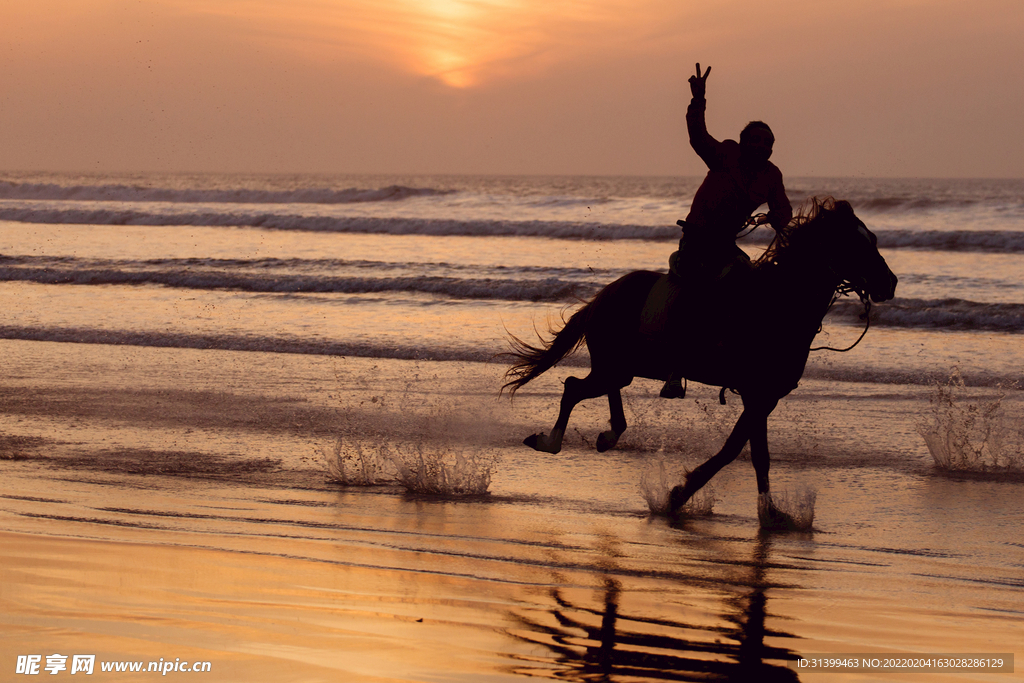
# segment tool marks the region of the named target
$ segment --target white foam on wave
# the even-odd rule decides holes
[[[599,290],[604,281],[595,278],[613,276],[605,273],[591,274],[581,270],[559,269],[560,276],[538,277],[544,271],[525,269],[521,279],[512,273],[484,272],[482,277],[423,274],[390,276],[391,264],[380,264],[382,273],[374,276],[369,268],[347,268],[352,275],[336,273],[350,264],[316,264],[321,272],[294,272],[295,264],[256,264],[247,262],[155,263],[53,259],[0,258],[0,281],[23,281],[59,285],[131,285],[150,284],[198,290],[222,289],[265,293],[341,293],[416,292],[456,299],[523,301],[574,301],[587,298]],[[976,302],[957,298],[931,299],[898,298],[872,309],[872,325],[907,328],[1024,332],[1024,304]],[[830,319],[861,325],[862,306],[858,301],[845,300],[835,303],[829,314]],[[446,266],[439,266],[436,272],[453,272]],[[461,275],[466,269],[454,269],[454,274]]]
[[[405,345],[386,340],[331,339],[308,336],[269,335],[247,335],[235,333],[192,333],[167,330],[138,331],[80,327],[36,325],[0,325],[0,339],[145,347],[213,350],[430,361],[458,361],[484,363],[505,363],[497,356],[505,349],[500,345],[456,345],[410,339]],[[803,375],[810,379],[890,385],[930,385],[942,380],[944,373],[916,368],[875,368],[869,365],[833,366],[811,364]],[[618,444],[619,449],[653,453],[663,449],[669,453],[685,453],[695,448],[701,438],[707,438],[715,434],[683,425],[674,425],[671,430],[657,429],[645,434],[643,423],[630,419],[630,427]],[[975,387],[1007,385],[1014,382],[1014,376],[973,373],[968,380]],[[589,355],[580,352],[560,362],[563,366],[589,368]],[[715,416],[716,429],[731,427],[736,417],[718,410],[706,416]],[[715,452],[714,444],[707,444],[698,449],[702,453]]]
[[[383,342],[347,341],[289,336],[262,336],[234,334],[205,334],[168,331],[135,331],[74,327],[20,326],[0,325],[0,339],[128,346],[257,352],[334,356],[346,356],[408,360],[491,362],[498,350],[486,347],[475,348],[428,346],[412,341],[405,345]],[[586,360],[575,359],[576,364],[582,364]]]
[[[227,210],[223,211],[172,211],[152,212],[129,209],[72,209],[21,207],[2,207],[0,211],[0,220],[38,224],[177,226],[242,227],[292,231],[445,236],[519,236],[601,241],[628,239],[667,241],[679,238],[679,227],[612,224],[593,222],[530,220],[471,220],[424,218],[308,215]]]
[[[242,227],[289,231],[448,236],[516,236],[598,241],[620,240],[671,241],[679,238],[679,228],[674,225],[648,225],[608,222],[568,220],[518,220],[451,218],[314,215],[297,213],[290,207],[281,212],[240,210],[239,203],[225,201],[223,210],[215,210],[204,204],[203,210],[188,210],[184,207],[170,207],[165,210],[145,210],[138,208],[97,208],[41,206],[0,206],[0,220],[35,224]],[[1005,253],[1024,253],[1024,230],[904,230],[875,230],[881,249],[916,249]],[[770,242],[774,233],[769,230],[757,230],[741,239],[741,244],[764,245]]]
[[[598,288],[597,284],[555,278],[537,279],[513,279],[467,278],[421,275],[394,277],[349,277],[324,274],[295,274],[275,272],[258,273],[224,269],[150,268],[144,269],[71,266],[65,267],[0,266],[0,281],[23,281],[54,285],[140,285],[147,284],[195,290],[229,290],[266,293],[317,293],[360,294],[390,292],[409,292],[429,294],[451,299],[526,301],[573,301],[592,295]]]
[[[1015,253],[1024,251],[1024,233],[1017,230],[882,230],[876,232],[880,249],[924,249],[940,251],[970,251],[1000,253]]]
[[[871,324],[881,326],[930,329],[983,330],[1011,332],[1024,332],[1024,304],[979,302],[956,298],[933,299],[897,298],[871,309]],[[830,318],[841,319],[855,325],[863,324],[859,318],[863,313],[863,306],[858,301],[838,301],[829,312]]]
[[[113,184],[89,185],[65,185],[53,183],[23,183],[0,181],[0,199],[100,201],[141,202],[283,204],[305,203],[312,204],[344,204],[402,200],[413,197],[445,195],[453,191],[434,188],[422,188],[393,185],[377,188],[357,188],[335,189],[311,187],[279,190],[238,188],[232,189],[171,188],[165,187]]]

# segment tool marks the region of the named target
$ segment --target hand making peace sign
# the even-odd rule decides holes
[[[689,78],[689,82],[692,96],[699,99],[704,99],[705,97],[706,81],[711,69],[710,65],[702,77],[701,72],[700,64],[696,62],[696,75]]]

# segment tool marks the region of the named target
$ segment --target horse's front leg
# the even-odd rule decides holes
[[[767,418],[778,402],[771,403],[758,409],[758,419],[752,422],[750,435],[751,459],[755,471],[759,496],[769,493],[769,483],[770,455],[768,447],[767,428]]]
[[[750,437],[751,459],[756,474],[758,490],[758,515],[761,526],[766,529],[793,529],[796,525],[792,516],[778,508],[771,497],[769,483],[770,458],[767,435],[767,416],[772,411],[768,410],[764,412],[764,418],[753,425]]]
[[[748,406],[743,411],[722,449],[714,456],[688,474],[684,484],[675,486],[670,493],[670,515],[676,515],[685,503],[717,473],[737,457],[748,440],[755,422],[758,418]]]

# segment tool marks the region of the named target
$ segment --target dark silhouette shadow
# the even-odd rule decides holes
[[[780,399],[796,388],[824,316],[839,294],[856,291],[865,303],[890,300],[894,295],[898,280],[878,251],[875,237],[856,216],[848,202],[829,200],[813,202],[811,209],[782,230],[752,270],[748,286],[716,302],[714,308],[733,318],[729,326],[695,312],[689,303],[703,301],[707,292],[675,275],[635,270],[605,287],[591,301],[576,311],[554,337],[533,345],[511,336],[506,388],[511,395],[586,343],[592,371],[584,378],[566,378],[559,413],[551,432],[529,435],[523,442],[542,452],[559,453],[572,409],[581,401],[600,396],[608,396],[611,428],[599,435],[596,444],[600,452],[614,447],[627,427],[620,392],[638,376],[665,381],[671,376],[735,390],[742,398],[744,409],[721,451],[688,474],[684,485],[676,486],[669,501],[674,514],[721,469],[735,459],[749,440],[760,495],[769,493],[768,418]],[[671,300],[684,303],[684,312],[659,310],[673,329],[648,332],[642,326],[650,300],[660,287],[674,290]]]
[[[767,628],[768,606],[767,590],[777,586],[769,581],[772,535],[763,531],[755,541],[752,560],[741,563],[749,569],[745,578],[728,582],[750,591],[723,601],[721,618],[728,626],[691,623],[620,613],[621,584],[611,571],[605,577],[601,603],[598,607],[571,603],[560,588],[550,589],[550,611],[555,626],[512,613],[512,618],[518,627],[511,634],[517,640],[546,648],[552,656],[536,666],[525,664],[514,667],[515,673],[571,681],[599,681],[607,683],[638,678],[673,681],[793,682],[799,680],[796,671],[783,662],[799,658],[790,648],[765,645],[765,638],[797,638],[792,634]]]

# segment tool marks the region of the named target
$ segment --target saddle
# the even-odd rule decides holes
[[[737,246],[727,260],[699,261],[686,253],[685,248],[670,255],[670,271],[659,278],[651,289],[641,313],[639,332],[642,340],[668,357],[675,357],[684,352],[723,357],[743,347],[743,322],[750,306],[749,295],[753,274],[748,257]]]

